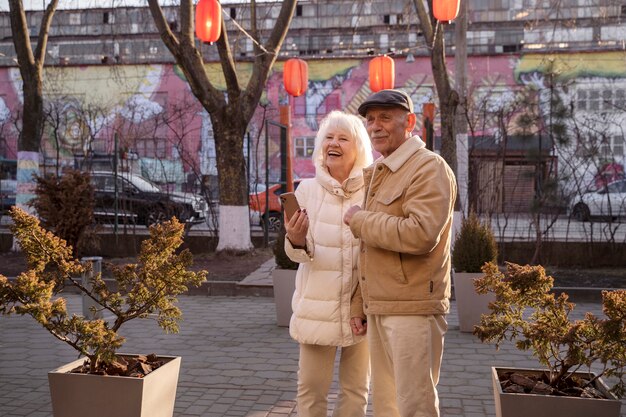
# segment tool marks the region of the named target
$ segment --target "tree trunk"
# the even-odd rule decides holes
[[[19,141],[18,150],[25,151],[38,152],[43,129],[44,118],[43,105],[43,96],[41,74],[32,74],[27,78],[23,77],[23,94],[24,98],[23,111],[23,125]]]
[[[275,61],[288,29],[296,6],[296,0],[285,0],[280,5],[280,10],[273,29],[267,40],[263,42],[258,35],[256,25],[255,0],[251,1],[251,27],[249,32],[254,39],[255,58],[250,79],[244,88],[240,85],[226,30],[222,30],[222,34],[216,43],[220,58],[220,62],[226,85],[226,91],[217,90],[212,84],[207,74],[201,52],[196,46],[194,35],[194,10],[192,0],[181,0],[180,10],[181,30],[176,33],[171,31],[157,0],[147,0],[150,10],[161,38],[172,54],[186,77],[192,92],[211,117],[215,139],[220,191],[219,243],[217,249],[248,250],[252,248],[250,232],[246,167],[243,149],[245,131],[256,110],[271,69]]]
[[[219,239],[217,250],[233,249],[238,250],[249,250],[253,248],[250,237],[250,230],[246,165],[243,150],[243,140],[248,122],[236,117],[230,118],[231,122],[226,124],[222,123],[223,116],[211,114],[216,147],[217,167],[219,175],[218,181],[220,193]]]
[[[432,0],[428,0],[428,5],[430,9],[426,10],[425,3],[420,0],[414,0],[414,4],[420,21],[420,25],[427,44],[433,46],[430,50],[432,71],[439,100],[439,106],[441,118],[441,155],[451,168],[455,174],[457,170],[455,124],[456,110],[459,103],[459,97],[457,92],[451,88],[449,73],[448,75],[445,59],[444,29],[444,24],[435,20],[432,15]]]
[[[458,93],[452,89],[448,72],[445,60],[445,49],[443,31],[443,26],[440,22],[438,25],[431,57],[431,65],[439,100],[441,120],[441,155],[451,168],[456,175],[457,169],[456,140],[455,132],[456,128],[456,112],[459,101]]]
[[[9,0],[9,13],[14,46],[20,71],[23,81],[23,98],[22,129],[18,142],[17,169],[17,181],[16,204],[24,209],[28,209],[27,203],[34,197],[34,191],[35,187],[34,176],[39,174],[39,151],[44,122],[43,95],[43,71],[49,28],[59,0],[52,0],[48,5],[43,15],[35,51],[32,50],[30,39],[30,31],[27,22],[22,0]],[[14,250],[16,246],[14,241]]]

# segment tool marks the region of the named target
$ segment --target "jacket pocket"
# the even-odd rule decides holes
[[[397,190],[393,190],[390,192],[379,192],[376,197],[376,200],[381,204],[386,206],[390,206],[403,195],[404,191],[402,188]]]

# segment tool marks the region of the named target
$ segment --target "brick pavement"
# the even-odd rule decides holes
[[[133,353],[157,353],[183,356],[174,416],[179,417],[295,417],[295,395],[298,349],[297,344],[290,339],[287,328],[276,327],[273,299],[268,297],[234,297],[180,296],[180,304],[184,317],[179,334],[165,335],[153,321],[130,321],[121,333],[129,339],[121,351]],[[42,330],[28,317],[0,317],[0,417],[52,417],[46,372],[74,359],[76,353]],[[509,345],[496,352],[492,345],[483,345],[472,335],[459,332],[454,304],[448,319],[450,328],[447,335],[440,387],[442,417],[477,417],[494,416],[490,371],[490,365],[519,366],[536,366],[536,362]],[[574,315],[581,316],[585,310],[599,314],[600,304],[580,303]],[[80,296],[69,294],[68,299],[71,311],[81,311]],[[334,383],[330,407],[336,398],[336,385]],[[626,417],[626,402],[622,403],[622,416]]]

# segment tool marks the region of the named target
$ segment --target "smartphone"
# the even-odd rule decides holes
[[[286,217],[290,219],[300,208],[299,204],[294,193],[292,192],[288,192],[280,195],[280,201],[286,215]]]

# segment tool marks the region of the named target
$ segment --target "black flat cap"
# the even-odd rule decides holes
[[[368,108],[373,107],[400,107],[412,113],[414,112],[413,102],[409,96],[403,91],[391,89],[382,90],[371,95],[359,106],[358,111],[361,116],[365,117]]]

